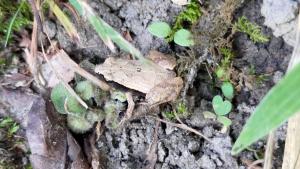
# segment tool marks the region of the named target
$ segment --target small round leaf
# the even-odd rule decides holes
[[[224,116],[218,116],[217,120],[225,126],[223,127],[229,127],[232,123],[232,121],[228,118]]]
[[[190,46],[194,45],[194,39],[193,41],[191,32],[185,29],[181,29],[175,33],[174,38],[174,42],[179,45],[182,46]]]
[[[65,87],[60,83],[58,84],[52,89],[51,94],[51,101],[53,102],[54,106],[59,113],[66,114],[65,107],[65,102],[66,98],[71,96]]]
[[[224,82],[221,87],[222,92],[225,97],[230,100],[234,97],[234,90],[233,85],[229,82]]]
[[[94,88],[93,84],[89,81],[81,81],[77,83],[75,90],[80,96],[81,98],[85,100],[89,100],[90,98],[94,97]]]
[[[222,97],[218,95],[214,97],[212,102],[213,106],[213,108],[216,114],[220,116],[226,115],[227,114],[231,111],[232,107],[232,106],[231,102],[227,101],[228,100],[223,101]]]
[[[164,38],[168,36],[171,32],[171,29],[169,25],[165,22],[154,22],[150,24],[147,29],[148,29],[149,32],[154,35],[160,38]]]

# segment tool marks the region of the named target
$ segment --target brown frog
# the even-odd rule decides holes
[[[142,63],[137,60],[130,60],[118,58],[107,58],[103,64],[96,66],[95,72],[103,75],[106,80],[115,82],[126,87],[140,92],[146,94],[146,103],[151,106],[157,105],[171,101],[174,101],[178,96],[183,86],[183,82],[182,78],[176,76],[175,72],[173,70],[176,65],[176,60],[172,57],[161,53],[156,51],[151,51],[148,57],[149,61]]]

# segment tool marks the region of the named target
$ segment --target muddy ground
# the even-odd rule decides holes
[[[215,83],[210,77],[205,66],[201,65],[191,88],[187,92],[191,112],[182,120],[189,126],[199,131],[212,140],[211,144],[193,133],[165,124],[160,124],[158,129],[156,169],[246,169],[250,162],[257,160],[254,151],[247,150],[237,156],[230,156],[231,148],[246,120],[253,111],[255,107],[267,92],[283,75],[287,67],[292,50],[282,39],[274,37],[271,30],[263,25],[265,19],[260,14],[262,0],[246,0],[234,13],[234,20],[241,16],[246,16],[249,20],[262,26],[263,33],[270,37],[270,41],[264,44],[252,42],[246,34],[236,33],[233,38],[232,45],[236,57],[232,61],[235,71],[242,73],[247,77],[253,74],[253,68],[255,77],[262,77],[244,81],[244,85],[241,90],[235,93],[234,104],[234,109],[228,116],[234,122],[226,133],[220,133],[221,126],[218,122],[204,118],[202,112],[207,111],[212,111],[211,101],[214,95],[220,92]],[[184,49],[173,44],[168,44],[162,39],[153,37],[146,29],[147,25],[153,21],[165,21],[173,24],[175,17],[183,8],[174,4],[169,0],[93,0],[90,4],[101,17],[120,32],[128,31],[133,39],[132,43],[145,54],[154,49],[174,55],[179,54],[187,54]],[[103,159],[103,168],[110,169],[136,169],[143,168],[148,165],[147,156],[154,139],[156,122],[152,117],[143,117],[132,121],[119,131],[107,129],[95,144]],[[108,49],[89,27],[80,26],[81,44],[73,44],[62,27],[53,20],[47,20],[44,26],[52,40],[57,40],[63,49],[79,63],[86,59],[95,64],[102,63],[106,57],[113,56]],[[284,126],[277,133],[277,141],[274,160],[274,169],[281,167],[285,135]],[[251,147],[259,154],[264,151],[265,140],[261,140]],[[196,58],[203,53],[197,49],[192,49]],[[219,4],[220,0],[210,0],[205,4]],[[80,140],[88,135],[75,135]],[[250,85],[245,85],[246,81]]]

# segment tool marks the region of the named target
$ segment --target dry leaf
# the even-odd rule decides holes
[[[74,77],[75,75],[75,71],[70,68],[68,63],[66,63],[64,59],[61,57],[60,53],[55,54],[50,61],[56,71],[62,75],[66,83],[70,82]],[[42,65],[42,72],[43,76],[47,82],[47,86],[51,88],[60,83],[60,81],[57,77],[55,73],[56,72],[53,72],[50,64],[46,63]]]

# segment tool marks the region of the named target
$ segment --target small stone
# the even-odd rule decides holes
[[[276,71],[273,76],[273,80],[274,84],[277,84],[282,78],[284,74],[282,74],[284,73],[280,71]]]

